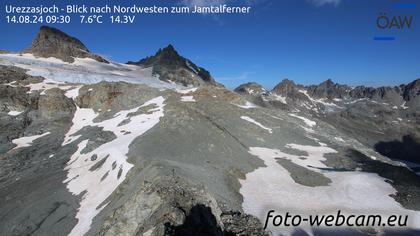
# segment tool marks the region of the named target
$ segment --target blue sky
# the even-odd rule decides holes
[[[157,49],[171,43],[184,56],[210,71],[217,80],[232,89],[243,82],[255,81],[270,89],[285,77],[302,84],[317,84],[329,78],[336,82],[354,85],[366,85],[370,86],[393,85],[410,82],[420,77],[420,19],[419,6],[413,9],[396,9],[392,4],[399,3],[416,3],[415,0],[240,0],[213,0],[217,2],[233,5],[252,5],[251,14],[245,15],[137,15],[135,24],[129,25],[80,25],[76,16],[70,25],[52,25],[82,40],[91,51],[104,55],[118,62],[137,60],[155,53]],[[6,24],[5,19],[4,5],[10,3],[17,5],[80,4],[95,5],[114,4],[165,5],[188,4],[192,2],[200,3],[204,0],[141,0],[102,1],[96,0],[76,0],[22,1],[2,0],[0,49],[19,50],[29,46],[40,25],[20,25]],[[403,30],[381,30],[376,27],[376,20],[381,12],[386,12],[388,16],[413,16],[412,28]],[[374,36],[395,36],[395,41],[373,41]]]

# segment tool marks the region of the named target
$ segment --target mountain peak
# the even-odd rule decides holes
[[[91,53],[88,49],[80,40],[65,33],[58,29],[52,27],[46,26],[41,26],[39,31],[37,35],[33,41],[31,47],[24,51],[36,55],[34,56],[47,57],[54,57],[70,63],[74,62],[74,58],[91,58],[100,62],[108,63],[109,62],[97,55]]]
[[[165,63],[168,65],[174,65],[179,66],[180,64],[184,64],[186,59],[179,55],[175,48],[172,44],[169,44],[167,47],[160,49],[159,50],[155,55],[155,56],[160,63]]]
[[[337,83],[334,83],[331,79],[327,79],[327,80],[323,82],[318,85],[312,85],[308,87],[308,93],[315,97],[320,98],[325,98],[332,99],[336,98],[340,99],[344,96],[346,96],[349,90],[351,90],[350,86],[345,85],[341,85]]]
[[[171,44],[167,44],[169,45],[162,50],[165,51],[172,51],[177,53],[173,45]]]
[[[168,66],[172,68],[176,68],[181,66],[185,64],[187,59],[186,59],[179,55],[172,44],[169,44],[167,47],[161,48],[156,52],[154,56],[149,56],[137,62],[134,62],[130,61],[126,64],[142,65],[141,66],[145,67],[149,67],[159,65],[164,65]]]
[[[286,78],[282,80],[279,84],[287,84],[295,86],[296,85],[294,81],[292,80],[290,80]]]
[[[154,56],[150,56],[140,60],[141,61],[135,62],[130,61],[126,64],[138,65],[146,68],[149,67],[153,67],[153,73],[159,75],[159,79],[166,81],[178,83],[188,86],[190,85],[197,86],[204,83],[215,84],[216,83],[208,71],[203,68],[196,65],[190,60],[183,57],[177,52],[172,44],[169,44],[167,47],[159,49]]]
[[[171,44],[170,43],[167,47],[159,49],[157,53],[156,52],[155,56],[160,56],[158,55],[165,56],[180,57],[174,46]]]
[[[35,39],[37,43],[43,42],[47,42],[52,44],[50,45],[66,42],[72,46],[72,47],[89,52],[89,51],[85,45],[78,39],[67,34],[58,29],[52,27],[46,26],[41,26],[38,34],[36,39]],[[54,38],[56,41],[49,40],[47,39]],[[41,45],[36,44],[32,46],[36,47]]]
[[[292,91],[296,90],[297,86],[294,82],[294,81],[287,79],[283,79],[282,81],[273,88],[272,92],[279,94],[286,94],[291,92]]]
[[[328,86],[332,86],[336,84],[331,80],[333,79],[328,79],[326,80],[319,85],[320,86],[324,85]]]

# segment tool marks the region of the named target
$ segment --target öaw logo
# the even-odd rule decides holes
[[[406,29],[410,29],[412,24],[413,18],[413,16],[393,16],[389,17],[386,13],[381,13],[379,17],[377,19],[377,27],[380,29],[396,29],[401,30]]]
[[[390,15],[382,11],[376,19],[376,26],[381,32],[386,31],[395,33],[397,31],[406,31],[412,28],[413,24],[413,15]],[[399,9],[416,9],[416,4],[399,3],[395,3],[392,8]],[[380,41],[391,41],[397,39],[393,36],[377,36],[372,39]]]

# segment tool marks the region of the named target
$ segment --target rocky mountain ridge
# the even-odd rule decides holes
[[[353,87],[336,83],[329,79],[317,85],[312,85],[306,86],[298,84],[291,80],[284,79],[273,88],[270,92],[279,95],[293,98],[304,91],[310,96],[314,98],[331,100],[356,99],[388,100],[394,103],[402,100],[407,102],[415,100],[420,96],[420,79],[416,79],[410,83],[397,86],[384,86],[375,88],[373,87],[359,86]],[[233,91],[235,91],[241,94],[253,94],[248,91],[259,91],[259,93],[267,91],[262,86],[256,83],[247,83],[239,86]],[[255,86],[260,89],[255,90]]]
[[[180,55],[171,44],[166,47],[158,50],[155,55],[142,59],[136,62],[129,61],[127,64],[132,65],[136,65],[143,68],[152,68],[153,74],[163,81],[179,84],[186,86],[215,85],[220,86],[206,69],[198,66],[189,60]],[[35,56],[48,58],[52,57],[60,59],[66,62],[73,63],[75,58],[90,58],[103,63],[109,63],[109,61],[102,57],[92,53],[89,50],[79,39],[68,35],[58,29],[46,26],[42,26],[33,41],[31,47],[23,51],[23,53],[30,53]]]
[[[333,126],[342,132],[375,149],[382,154],[395,158],[395,155],[387,155],[391,153],[399,153],[399,159],[415,163],[420,162],[415,158],[420,138],[420,78],[406,85],[373,88],[362,86],[353,87],[334,83],[331,79],[316,85],[307,86],[296,84],[290,80],[286,79],[277,84],[271,91],[265,91],[262,86],[254,83],[249,83],[239,86],[235,91],[251,102],[259,106],[274,109],[297,112],[307,117],[316,117]],[[385,147],[384,143],[392,143],[393,141],[401,144]],[[258,93],[249,91],[256,91],[255,87],[260,88]]]
[[[129,61],[127,64],[140,66],[146,68],[153,67],[153,73],[159,76],[160,80],[181,84],[185,86],[197,86],[201,85],[206,84],[216,85],[216,82],[207,70],[194,64],[194,63],[187,59],[179,55],[175,49],[171,44],[166,47],[158,50],[154,56],[147,57],[136,62]]]

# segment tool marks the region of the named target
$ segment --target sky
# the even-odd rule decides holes
[[[396,85],[410,82],[420,77],[420,6],[413,5],[409,8],[394,7],[396,3],[415,4],[417,0],[153,0],[84,0],[19,0],[2,0],[1,6],[0,37],[0,49],[16,51],[29,47],[41,24],[8,24],[5,19],[5,5],[10,4],[24,6],[82,4],[91,5],[120,4],[129,6],[135,4],[143,6],[157,5],[162,6],[205,4],[209,2],[239,6],[251,6],[251,13],[243,15],[206,15],[202,14],[176,15],[137,15],[134,24],[121,25],[108,23],[88,25],[81,25],[76,15],[70,24],[64,25],[60,24],[50,25],[78,38],[92,51],[118,62],[136,61],[147,56],[152,55],[160,48],[172,43],[180,54],[210,71],[214,78],[228,87],[233,88],[243,83],[253,81],[261,84],[270,89],[283,79],[287,78],[301,84],[318,84],[328,79],[344,84],[373,86]],[[410,29],[378,29],[377,18],[384,12],[390,20],[395,16],[412,16],[413,20]],[[395,41],[374,40],[374,37],[395,37]]]

